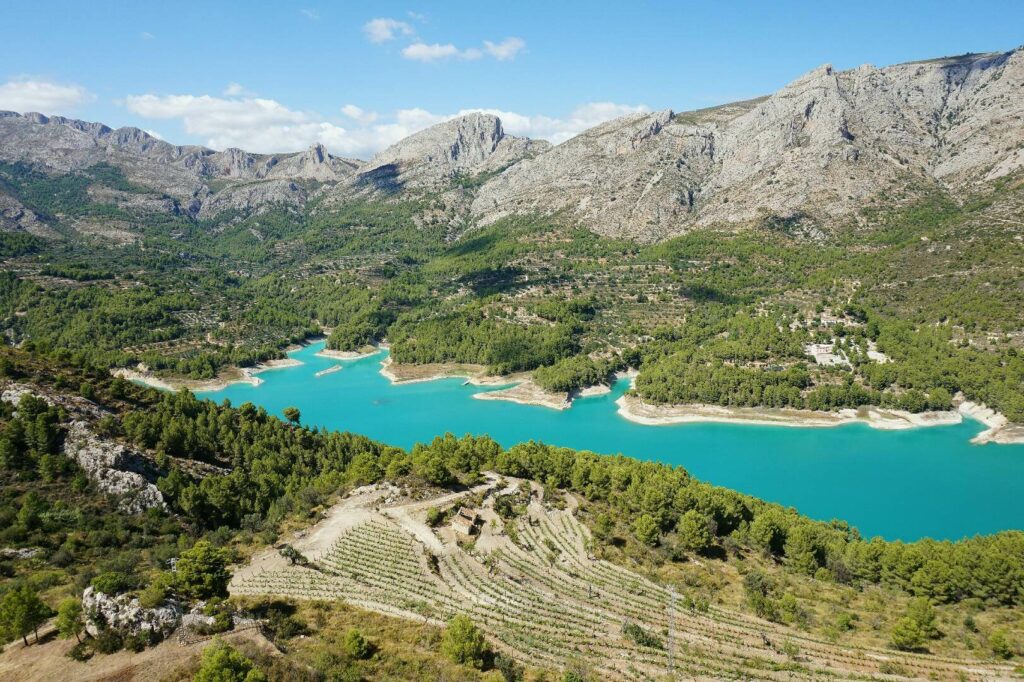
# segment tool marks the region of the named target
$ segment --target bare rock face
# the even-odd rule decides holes
[[[91,587],[85,589],[82,598],[83,611],[86,617],[86,631],[92,636],[97,636],[103,628],[111,628],[125,635],[136,635],[143,631],[153,632],[165,637],[175,630],[181,622],[182,609],[177,603],[170,601],[159,607],[147,609],[142,607],[138,599],[129,594],[110,596]]]
[[[1007,53],[965,56],[879,68],[864,66],[842,73],[823,65],[765,99],[674,115],[669,112],[629,116],[591,129],[536,158],[521,162],[482,185],[470,211],[480,225],[512,213],[566,211],[583,226],[604,234],[649,241],[709,224],[751,221],[769,214],[785,217],[804,215],[824,221],[851,213],[869,199],[895,187],[935,186],[954,191],[1024,168],[1024,49]]]
[[[284,156],[266,173],[268,178],[298,179],[311,180],[324,183],[338,182],[351,177],[360,167],[361,163],[356,161],[330,155],[322,144],[316,143],[302,153]]]
[[[709,129],[673,124],[673,112],[665,110],[648,114],[634,114],[599,125],[534,158],[523,161],[483,184],[470,209],[485,224],[512,213],[550,213],[568,209],[582,225],[606,235],[659,237],[666,227],[684,221],[693,208],[694,194],[712,164],[713,134]]]
[[[3,389],[0,393],[0,400],[1,400],[17,407],[23,396],[27,395],[41,399],[48,405],[55,405],[55,400],[51,397],[46,395],[37,390],[35,387],[17,383],[12,383]]]
[[[147,459],[122,444],[98,438],[83,421],[72,421],[69,426],[64,445],[65,454],[76,461],[97,484],[102,491],[122,498],[119,507],[127,513],[141,513],[150,508],[165,508],[162,493],[149,481],[155,478],[155,473]]]
[[[303,187],[291,181],[282,179],[251,182],[230,186],[207,198],[202,204],[198,214],[199,219],[212,219],[229,211],[236,211],[242,214],[259,214],[276,207],[300,208],[305,204],[308,194]]]
[[[28,559],[43,555],[44,549],[37,547],[30,547],[28,548],[4,548],[0,549],[0,558],[7,559]]]
[[[99,185],[94,185],[89,187],[87,191],[91,200],[97,203],[107,204],[124,210],[173,215],[180,215],[183,211],[179,203],[166,195],[122,191]]]
[[[35,213],[26,207],[14,197],[0,191],[0,232],[25,232],[37,236],[47,238],[55,237],[56,233],[43,222],[39,218]]]
[[[549,143],[506,135],[499,118],[491,114],[473,113],[438,124],[404,139],[373,157],[352,181],[357,190],[391,193],[401,190],[437,188],[448,183],[457,176],[470,176],[499,170],[531,155],[539,153],[550,147]]]

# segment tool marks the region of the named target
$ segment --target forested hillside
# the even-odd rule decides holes
[[[346,490],[387,480],[412,490],[462,490],[483,480],[483,471],[541,482],[549,499],[570,492],[583,504],[579,513],[595,539],[592,550],[662,581],[684,581],[687,598],[724,605],[840,641],[887,643],[909,650],[925,649],[984,658],[1002,654],[1007,632],[1018,628],[1024,535],[1016,531],[955,542],[890,542],[864,539],[842,522],[818,523],[787,509],[697,481],[680,468],[529,443],[505,450],[488,438],[443,436],[406,452],[353,434],[321,432],[287,423],[249,404],[235,408],[198,400],[188,392],[172,394],[143,389],[96,371],[41,363],[28,354],[5,352],[2,362],[5,401],[20,387],[17,403],[5,402],[0,449],[4,454],[3,513],[10,518],[1,602],[13,608],[16,599],[35,600],[37,617],[6,622],[8,638],[30,635],[35,624],[85,587],[111,595],[136,594],[144,606],[155,608],[171,597],[183,602],[225,596],[226,564],[280,540],[282,531],[314,515]],[[78,418],[96,408],[102,416],[88,423],[103,438],[133,446],[150,458],[165,505],[134,515],[118,507],[119,496],[102,492],[89,474],[64,455],[72,414]],[[83,656],[108,654],[120,647],[151,647],[159,637],[129,638],[111,625],[79,648]],[[306,626],[270,613],[274,635],[283,646]],[[840,620],[813,596],[824,589],[846,604]],[[231,616],[212,601],[207,611],[213,627],[230,627]],[[900,608],[875,613],[879,591]],[[503,512],[514,518],[518,502],[512,497]],[[353,666],[351,657],[316,665]],[[266,606],[249,606],[267,618]]]
[[[115,247],[105,240],[73,234],[57,240],[10,232],[2,236],[6,259],[0,285],[3,325],[10,340],[41,352],[80,357],[114,368],[142,364],[159,374],[203,379],[280,355],[286,346],[325,333],[331,348],[351,350],[388,340],[395,360],[406,363],[479,363],[498,373],[537,370],[536,382],[552,390],[570,391],[607,380],[610,373],[630,366],[640,370],[636,391],[649,402],[829,409],[874,405],[913,412],[948,409],[957,394],[1000,411],[1012,421],[1024,420],[1020,273],[1023,251],[1018,217],[1024,197],[1021,178],[1010,178],[958,202],[937,192],[904,208],[875,206],[825,232],[807,234],[797,225],[767,217],[742,228],[704,230],[648,247],[607,239],[553,218],[510,218],[452,241],[442,228],[421,222],[422,203],[361,202],[299,214],[286,208],[209,224],[184,217],[129,216],[132,239]],[[9,187],[40,215],[63,216],[91,182],[122,183],[109,167],[57,178],[6,165],[1,171]],[[833,359],[820,365],[809,350],[813,346]]]

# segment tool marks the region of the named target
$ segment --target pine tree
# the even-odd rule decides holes
[[[34,631],[38,642],[38,626],[42,624],[50,614],[49,608],[40,600],[36,591],[26,584],[8,591],[0,602],[0,627],[11,637],[21,637],[25,645],[28,645],[27,634]]]
[[[69,639],[73,635],[80,644],[81,641],[80,633],[84,630],[83,611],[81,600],[74,597],[68,597],[59,604],[55,625],[59,636],[63,639]]]

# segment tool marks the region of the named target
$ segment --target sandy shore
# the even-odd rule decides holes
[[[581,398],[605,395],[611,392],[611,385],[599,384],[592,386],[586,387],[575,392],[572,398]]]
[[[262,381],[257,374],[267,371],[297,366],[304,363],[293,358],[286,358],[266,361],[254,367],[225,369],[216,379],[198,380],[176,377],[161,377],[154,374],[142,365],[135,369],[119,368],[111,371],[114,375],[161,390],[176,391],[186,388],[194,392],[210,392],[222,390],[230,385],[242,383],[258,386]]]
[[[561,393],[548,391],[528,380],[506,389],[476,393],[472,396],[476,399],[485,400],[503,400],[523,404],[541,406],[563,411],[571,406],[571,399],[568,393]]]
[[[482,365],[472,364],[450,363],[410,364],[394,362],[389,355],[381,363],[380,374],[388,379],[393,384],[405,384],[451,378],[461,378],[474,385],[499,385],[503,383],[514,383],[513,379],[502,377],[494,377],[486,374],[486,368]]]
[[[325,348],[315,354],[317,357],[321,357],[342,360],[356,360],[372,356],[381,352],[382,348],[374,348],[370,350],[362,351],[340,351]]]
[[[735,408],[701,404],[665,406],[646,403],[636,396],[623,396],[616,401],[619,414],[625,418],[640,424],[655,425],[704,422],[740,423],[800,427],[830,427],[853,423],[864,423],[874,428],[886,430],[899,430],[927,426],[959,424],[963,418],[960,412],[952,411],[915,413],[866,407],[858,410],[846,409],[834,413],[821,411],[744,407]]]
[[[1024,444],[1024,424],[1010,423],[1005,416],[983,405],[969,401],[965,401],[960,404],[958,409],[960,414],[980,421],[989,428],[980,433],[972,439],[973,443],[983,444],[987,443],[1008,444]]]
[[[541,406],[561,410],[571,406],[571,399],[568,394],[547,391],[534,384],[529,373],[518,373],[505,376],[489,375],[483,365],[456,363],[439,363],[416,365],[393,362],[390,356],[381,363],[380,373],[394,384],[406,384],[450,378],[465,378],[465,383],[474,386],[509,386],[500,390],[483,392],[474,394],[474,398],[484,400],[502,400],[524,404]]]

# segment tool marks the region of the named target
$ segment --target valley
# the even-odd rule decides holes
[[[0,642],[0,677],[241,682],[389,679],[548,681],[695,679],[1003,680],[1020,678],[1024,639],[1024,96],[1024,48],[846,69],[820,65],[767,95],[686,111],[593,104],[603,114],[548,142],[517,132],[555,120],[470,108],[446,117],[412,109],[387,124],[352,103],[341,108],[354,131],[388,133],[365,159],[353,158],[349,132],[231,84],[222,96],[131,95],[117,105],[159,113],[183,106],[213,107],[202,120],[185,118],[188,134],[244,104],[281,119],[260,133],[261,151],[168,142],[155,132],[29,111],[0,111]],[[475,48],[409,43],[399,58],[443,53],[463,67],[506,66],[526,43],[510,38]],[[417,39],[410,23],[375,18],[364,29],[371,44]],[[265,136],[281,129],[323,132],[325,141],[268,153]],[[0,84],[0,99],[25,83]]]

